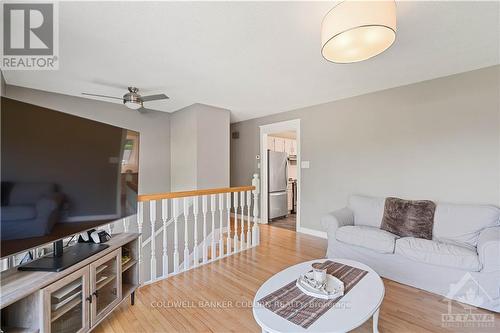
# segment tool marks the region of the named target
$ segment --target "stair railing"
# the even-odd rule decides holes
[[[141,280],[142,284],[148,284],[243,251],[259,245],[258,215],[259,211],[259,182],[258,175],[254,174],[251,186],[208,189],[189,191],[139,195],[137,199],[138,203],[136,225],[135,229],[141,233],[139,259],[142,275]]]

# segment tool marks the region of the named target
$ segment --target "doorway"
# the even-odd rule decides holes
[[[300,119],[293,120],[265,125],[260,127],[261,165],[262,193],[261,191],[262,213],[262,223],[268,223],[270,226],[282,228],[294,231],[300,230]]]

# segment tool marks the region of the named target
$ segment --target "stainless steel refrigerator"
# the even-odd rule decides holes
[[[287,202],[288,198],[287,193],[287,153],[281,152],[268,151],[268,218],[271,219],[288,215],[288,206]]]

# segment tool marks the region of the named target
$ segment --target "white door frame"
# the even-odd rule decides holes
[[[297,173],[297,202],[296,225],[296,230],[300,231],[301,211],[301,143],[300,118],[286,121],[273,123],[260,126],[260,168],[261,190],[261,215],[260,222],[266,224],[268,223],[268,188],[267,169],[268,163],[267,159],[268,135],[274,133],[288,131],[296,131]]]

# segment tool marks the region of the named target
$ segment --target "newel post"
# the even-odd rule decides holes
[[[142,237],[143,215],[143,209],[144,205],[142,201],[139,201],[137,205],[137,225],[139,236],[138,240],[139,244],[138,251],[139,276],[139,283],[141,284],[143,281],[142,274],[143,276],[142,269],[143,262],[142,245]]]
[[[253,195],[253,218],[252,239],[252,246],[256,246],[260,243],[259,232],[258,222],[259,208],[260,184],[259,175],[256,173],[254,174],[253,175],[252,184],[255,188],[256,189],[252,191]]]

